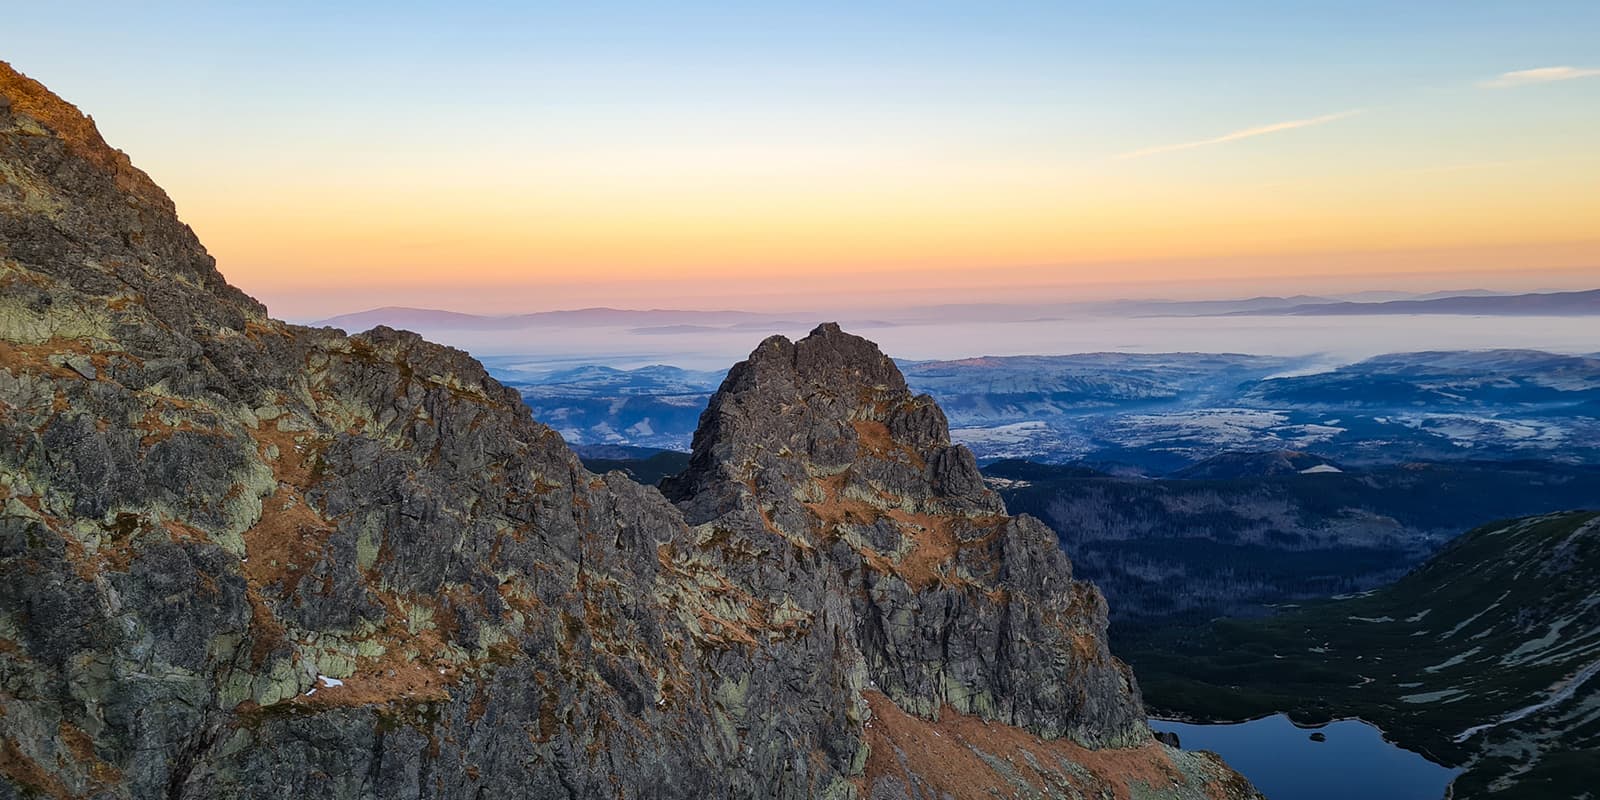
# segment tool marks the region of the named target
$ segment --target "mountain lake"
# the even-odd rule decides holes
[[[1155,731],[1176,733],[1184,750],[1214,750],[1272,800],[1346,800],[1354,797],[1369,800],[1440,800],[1459,771],[1441,766],[1383,739],[1380,729],[1360,720],[1341,720],[1316,728],[1297,727],[1283,713],[1244,722],[1221,724],[1199,724],[1151,719],[1150,724]],[[1311,739],[1319,732],[1326,741]]]

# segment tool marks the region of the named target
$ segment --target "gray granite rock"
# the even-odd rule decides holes
[[[226,282],[167,197],[69,105],[1,62],[0,69],[0,257],[0,798],[725,798],[902,796],[909,787],[963,796],[941,769],[895,741],[961,739],[992,761],[1035,750],[1063,753],[1053,767],[970,772],[983,788],[1045,796],[1100,795],[1137,788],[1176,797],[1212,788],[1231,798],[1251,791],[1219,762],[1162,748],[1148,735],[1131,675],[1105,651],[1103,600],[1079,581],[1043,526],[1006,515],[930,399],[910,397],[897,370],[872,344],[826,325],[798,344],[771,338],[731,373],[697,434],[693,466],[664,495],[617,474],[590,475],[560,439],[466,354],[385,327],[355,335],[283,324]]]

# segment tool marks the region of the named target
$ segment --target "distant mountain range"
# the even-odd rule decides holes
[[[1320,368],[1310,359],[1192,353],[993,357],[901,364],[910,387],[938,399],[952,424],[952,436],[985,460],[1016,458],[1050,461],[1092,461],[1116,471],[1163,476],[1225,451],[1311,451],[1321,458],[1356,464],[1461,458],[1551,458],[1600,464],[1600,355],[1568,355],[1522,350],[1395,353],[1331,369]],[[510,358],[488,360],[490,371],[517,389],[535,413],[575,445],[627,445],[684,450],[721,373],[656,366],[627,370],[592,365],[530,373]],[[1239,465],[1213,464],[1206,469],[1235,468]]]
[[[1250,405],[1289,405],[1332,409],[1351,408],[1428,408],[1456,410],[1497,408],[1529,410],[1548,405],[1564,406],[1572,410],[1600,411],[1600,354],[1570,355],[1521,350],[1443,351],[1383,355],[1324,372],[1263,380],[1242,394]]]
[[[1166,474],[1228,450],[1305,450],[1353,464],[1457,458],[1553,458],[1587,460],[1600,459],[1600,449],[1586,443],[1600,432],[1600,356],[1556,354],[1523,350],[1407,352],[1380,356],[1328,370],[1309,360],[1214,354],[1091,354],[1051,357],[984,358],[906,365],[908,382],[938,398],[952,420],[953,434],[985,459],[1028,458],[1037,460],[1121,462],[1147,474]]]
[[[1138,299],[1041,303],[972,303],[917,306],[873,313],[871,319],[851,319],[848,324],[855,328],[937,323],[1038,321],[1087,316],[1147,317],[1158,316],[1421,314],[1600,315],[1600,290],[1507,294],[1478,289],[1418,294],[1382,291],[1362,292],[1344,296],[1291,295],[1209,300]],[[334,316],[311,323],[355,332],[381,325],[420,331],[508,331],[555,326],[623,328],[640,335],[680,335],[732,331],[777,331],[812,325],[819,314],[805,311],[763,312],[724,310],[591,308],[496,315],[487,315],[435,309],[391,306]]]
[[[499,373],[493,365],[489,368],[520,393],[537,418],[559,431],[570,445],[612,445],[687,450],[702,411],[722,379],[723,371],[693,371],[659,364],[626,371],[606,366],[586,365],[530,376],[511,372]]]
[[[1284,306],[1263,305],[1257,308],[1226,311],[1229,316],[1252,315],[1284,315],[1301,316],[1324,315],[1427,314],[1534,316],[1600,315],[1600,289],[1583,291],[1496,295],[1473,294],[1423,299],[1390,300],[1379,302],[1336,302],[1302,303]]]
[[[634,326],[650,328],[679,325],[736,325],[758,321],[764,325],[773,315],[741,311],[705,311],[660,309],[636,310],[601,307],[504,315],[481,315],[433,309],[404,307],[383,307],[364,311],[335,316],[312,323],[316,326],[334,327],[352,331],[362,331],[381,325],[403,329],[434,330],[511,330],[549,326],[574,327]]]

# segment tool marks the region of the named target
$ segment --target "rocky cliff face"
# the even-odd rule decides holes
[[[623,477],[588,474],[558,437],[466,355],[384,327],[355,336],[282,324],[225,281],[165,195],[70,106],[0,62],[0,797],[211,798],[702,797],[1251,796],[1251,789],[1212,757],[1173,750],[1150,740],[1130,675],[1104,648],[1104,607],[1034,520],[1011,518],[979,481],[969,452],[949,445],[943,418],[871,344],[826,325],[799,343],[770,339],[732,373],[703,421],[692,466],[664,495]]]
[[[950,444],[945,417],[929,396],[912,396],[896,366],[876,346],[829,323],[797,343],[773,336],[732,370],[702,418],[689,470],[664,486],[703,539],[715,539],[741,581],[775,593],[803,592],[808,607],[826,608],[831,626],[841,619],[851,658],[842,661],[903,709],[935,717],[942,706],[1094,745],[1128,745],[1149,738],[1131,674],[1105,648],[1105,602],[1091,585],[1075,581],[1053,533],[1035,519],[1009,517],[997,496],[985,487],[970,451]]]

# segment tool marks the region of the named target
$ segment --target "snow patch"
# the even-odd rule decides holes
[[[1435,665],[1425,667],[1424,671],[1430,673],[1435,673],[1448,668],[1460,665],[1467,659],[1481,651],[1481,647],[1474,647],[1466,651],[1453,656],[1445,661]]]
[[[1451,629],[1440,636],[1441,639],[1451,638],[1470,624],[1483,616],[1491,610],[1495,608],[1511,593],[1508,589],[1498,598],[1486,608],[1479,612],[1464,620]]]
[[[1545,635],[1536,639],[1525,641],[1502,659],[1502,663],[1509,664],[1517,664],[1528,660],[1532,655],[1549,648],[1557,643],[1564,628],[1573,621],[1570,617],[1550,624]]]
[[[1459,695],[1466,694],[1462,689],[1446,689],[1442,690],[1401,696],[1400,701],[1413,704],[1419,704],[1436,702]]]

